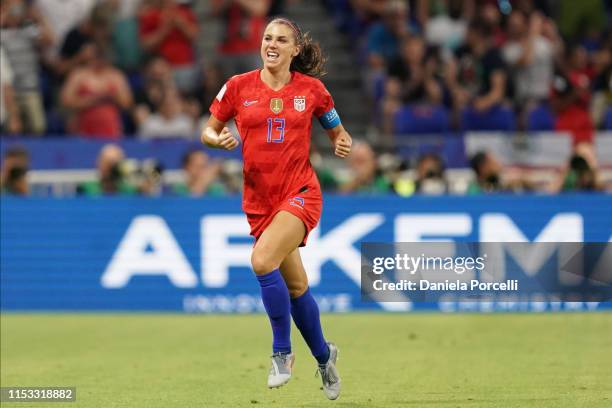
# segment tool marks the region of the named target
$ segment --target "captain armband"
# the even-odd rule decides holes
[[[331,129],[341,124],[341,121],[337,112],[336,112],[335,108],[332,108],[331,110],[325,113],[321,116],[319,117],[319,121],[325,130],[326,129]]]

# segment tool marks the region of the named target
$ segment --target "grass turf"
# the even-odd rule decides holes
[[[1,386],[77,386],[77,403],[6,403],[1,406],[30,407],[124,407],[128,408],[181,407],[314,407],[325,406],[350,407],[612,407],[612,313],[566,313],[562,314],[362,314],[326,315],[322,318],[327,337],[337,342],[340,349],[339,369],[344,383],[339,401],[328,402],[320,389],[320,379],[314,377],[316,366],[297,330],[293,328],[294,350],[297,354],[294,376],[288,385],[278,390],[268,390],[265,385],[270,355],[270,335],[266,318],[262,315],[243,316],[63,314],[48,315],[6,314],[1,315]]]

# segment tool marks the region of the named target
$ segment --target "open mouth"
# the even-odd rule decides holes
[[[272,51],[268,51],[266,54],[267,60],[270,61],[276,61],[279,57],[279,53]]]

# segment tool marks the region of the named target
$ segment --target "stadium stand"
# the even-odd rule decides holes
[[[473,108],[468,108],[463,111],[462,116],[462,129],[469,131],[505,131],[510,132],[516,130],[516,120],[514,112],[509,108],[498,106],[486,111],[480,112]]]
[[[554,117],[553,113],[550,108],[545,104],[543,103],[538,105],[534,108],[528,112],[526,131],[552,131],[554,128]]]
[[[546,192],[563,171],[577,144],[592,143],[599,161],[592,163],[602,180],[598,188],[611,190],[611,166],[601,146],[609,145],[612,116],[611,98],[612,44],[609,1],[575,7],[575,17],[584,19],[582,26],[567,16],[565,3],[529,1],[501,3],[487,0],[437,1],[260,0],[248,9],[233,1],[117,0],[71,0],[54,9],[52,0],[11,0],[2,3],[2,114],[0,118],[2,153],[19,144],[29,150],[32,157],[28,179],[34,186],[32,194],[74,194],[76,184],[93,177],[96,156],[104,144],[99,139],[115,138],[130,160],[156,159],[166,169],[162,178],[181,178],[180,156],[197,146],[200,129],[207,116],[208,105],[229,75],[257,67],[257,41],[266,18],[282,13],[295,20],[323,46],[328,58],[328,74],[323,78],[349,131],[372,147],[384,177],[392,187],[398,174],[416,175],[419,157],[430,151],[441,156],[451,186],[459,186],[475,176],[469,169],[473,136],[483,131],[485,143],[478,148],[497,152],[503,166],[520,170],[529,178],[535,163],[546,162],[546,146],[537,132],[553,132],[568,150],[556,164],[536,166],[538,188]],[[61,93],[69,79],[93,64],[106,64],[115,77],[117,87],[127,86],[125,97],[105,107],[79,113],[78,101]],[[349,168],[332,157],[325,134],[317,125],[313,126],[313,152],[319,174],[333,176],[327,188],[333,192],[352,178]],[[155,39],[159,14],[169,12],[188,23],[189,32],[181,34],[176,28]],[[250,51],[242,56],[231,40],[233,26],[248,22],[253,28]],[[83,117],[93,120],[112,117],[118,121],[112,126],[113,134],[84,134]],[[219,157],[233,172],[230,178],[222,171],[217,175],[221,183],[234,179],[240,156]],[[506,133],[502,150],[495,144],[500,131]],[[511,151],[530,160],[507,160]],[[22,68],[26,56],[34,70]],[[391,40],[381,49],[380,36]],[[16,48],[19,40],[27,54]]]
[[[397,134],[421,134],[444,133],[449,130],[449,116],[447,110],[441,106],[427,106],[423,107],[412,105],[407,105],[399,109],[396,114],[395,121],[395,129]]]

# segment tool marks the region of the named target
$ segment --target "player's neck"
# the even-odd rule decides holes
[[[273,72],[265,68],[261,71],[260,76],[261,80],[269,87],[273,90],[277,91],[283,88],[287,84],[291,81],[291,72],[287,70],[282,70],[278,72]]]

